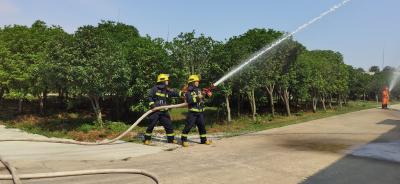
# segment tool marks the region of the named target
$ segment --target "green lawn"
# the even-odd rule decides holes
[[[63,113],[44,118],[31,115],[1,120],[0,122],[11,128],[18,128],[28,132],[53,137],[70,138],[83,141],[92,141],[107,138],[112,138],[116,136],[121,132],[127,129],[131,125],[120,122],[105,122],[106,126],[102,128],[95,124],[93,124],[90,116],[73,113]],[[217,117],[217,108],[208,108],[205,113],[206,117],[206,126],[209,134],[221,134],[225,136],[233,136],[258,131],[295,124],[336,115],[377,107],[376,102],[353,101],[349,103],[341,108],[336,108],[325,111],[318,111],[317,113],[307,112],[295,113],[291,118],[283,115],[277,115],[273,118],[269,115],[258,116],[255,121],[247,115],[236,117],[234,121],[228,123],[220,119],[223,117]],[[185,124],[187,108],[171,109],[171,115],[176,133],[179,135]],[[141,139],[141,136],[147,126],[145,121],[128,135],[125,140],[137,141]],[[192,131],[193,134],[197,134],[195,127]],[[158,131],[162,133],[163,129]]]

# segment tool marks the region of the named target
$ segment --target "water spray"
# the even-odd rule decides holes
[[[390,81],[389,91],[391,92],[393,90],[400,78],[400,67],[398,67],[393,73],[391,83]]]
[[[340,3],[332,7],[328,10],[322,13],[317,17],[314,18],[302,25],[292,32],[288,34],[269,45],[263,48],[259,51],[254,54],[248,59],[237,67],[222,77],[216,82],[211,86],[215,87],[222,83],[231,77],[246,66],[252,63],[272,49],[279,45],[284,41],[288,39],[297,33],[301,31],[329,14],[334,12],[352,0],[345,0]]]

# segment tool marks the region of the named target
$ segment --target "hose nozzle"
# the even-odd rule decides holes
[[[211,86],[207,88],[204,88],[203,91],[204,94],[212,94],[212,90],[213,90],[217,87],[213,84],[211,84]]]

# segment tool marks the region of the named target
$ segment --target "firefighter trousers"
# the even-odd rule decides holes
[[[152,113],[149,117],[149,121],[150,119],[148,126],[146,130],[145,136],[145,140],[151,140],[152,133],[154,128],[157,124],[159,121],[165,130],[167,135],[167,141],[170,143],[172,143],[174,139],[175,136],[171,120],[170,116],[168,112],[169,111],[159,111]]]
[[[188,112],[187,119],[185,126],[182,132],[181,138],[182,142],[187,142],[187,138],[188,134],[195,124],[197,127],[200,135],[201,143],[203,144],[207,141],[206,132],[204,115],[203,112]]]

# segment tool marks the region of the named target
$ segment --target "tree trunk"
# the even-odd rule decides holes
[[[326,109],[325,100],[326,100],[324,95],[322,95],[321,100],[323,107],[324,111],[326,111]]]
[[[97,96],[94,96],[90,97],[91,104],[93,109],[95,113],[96,120],[99,124],[101,128],[103,128],[103,124],[102,115],[99,103],[99,97]]]
[[[61,103],[64,101],[64,92],[62,88],[59,88],[58,91],[58,102]]]
[[[47,102],[46,104],[47,100],[47,92],[48,94],[47,90],[44,90],[41,96],[39,96],[40,104],[40,114],[43,115],[46,113],[46,106]]]
[[[18,113],[21,114],[22,114],[23,110],[23,99],[21,98],[19,99],[18,108]]]
[[[0,103],[1,103],[5,92],[4,88],[0,88]]]
[[[275,115],[274,102],[273,93],[274,89],[274,85],[272,84],[273,85],[268,85],[267,89],[270,99],[270,104],[272,117],[276,116]]]
[[[43,93],[43,106],[44,104],[43,109],[45,114],[47,110],[47,103],[48,105],[47,101],[48,97],[48,93],[47,88]]]
[[[225,94],[226,107],[227,113],[227,121],[230,122],[231,122],[231,111],[229,99],[229,95],[227,94]]]
[[[289,93],[288,89],[285,89],[283,92],[283,97],[286,108],[287,114],[290,118],[291,115],[290,104],[289,97]]]
[[[329,105],[330,109],[333,109],[332,103],[333,99],[331,93],[329,96]]]
[[[64,101],[63,99],[62,103],[64,106],[67,111],[68,109],[68,104],[70,99],[69,98],[69,93],[67,89],[68,88],[65,88],[63,89],[64,93]]]
[[[342,101],[340,93],[338,96],[338,104],[341,109],[342,107]]]
[[[251,91],[247,92],[248,97],[251,109],[252,114],[254,110],[253,107],[252,103],[253,103],[251,95]]]
[[[62,90],[64,91],[64,96],[65,100],[68,100],[69,96],[69,93],[67,89]]]
[[[254,93],[254,89],[250,89],[252,90],[248,92],[248,95],[251,107],[252,113],[252,119],[255,120],[256,120],[256,107]]]
[[[312,100],[312,104],[313,112],[316,113],[317,109],[318,98],[314,96]]]
[[[252,98],[253,104],[252,102],[253,106],[253,111],[254,109],[253,114],[253,120],[257,119],[256,118],[257,111],[256,106],[255,95],[255,91],[256,90],[252,89]]]
[[[240,117],[240,113],[241,103],[241,96],[239,92],[237,96],[238,97],[237,100],[237,116]]]
[[[43,111],[44,107],[43,96],[39,95],[39,107],[40,115],[43,115],[44,113],[44,109]]]
[[[121,119],[121,97],[117,96],[116,95],[113,99],[114,103],[115,101],[114,115],[114,119],[119,120]]]

